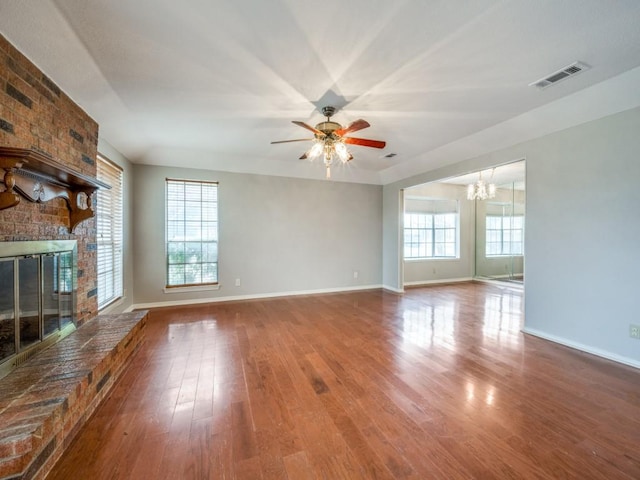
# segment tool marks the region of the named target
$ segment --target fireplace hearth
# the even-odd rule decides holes
[[[44,348],[56,342],[75,330],[76,317],[77,273],[77,242],[73,240],[54,240],[46,241],[0,242],[0,378]]]

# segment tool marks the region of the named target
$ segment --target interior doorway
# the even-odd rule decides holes
[[[510,163],[459,176],[408,188],[404,192],[403,265],[403,281],[405,286],[461,281],[473,279],[492,282],[508,283],[513,286],[523,286],[525,277],[524,246],[526,192],[525,187],[525,160]]]

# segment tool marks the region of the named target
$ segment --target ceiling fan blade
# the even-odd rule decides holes
[[[308,158],[307,156],[307,152],[306,152],[301,156],[299,158],[300,160],[304,160]]]
[[[309,130],[319,135],[323,135],[323,132],[303,122],[299,121],[292,121],[292,123],[293,123],[304,128]]]
[[[357,145],[382,149],[386,146],[386,142],[382,141],[366,139],[350,137],[345,137],[341,140],[347,144]]]
[[[342,136],[347,133],[357,131],[369,127],[370,125],[368,122],[362,119],[358,119],[350,124],[345,128],[338,129],[334,133],[339,136]]]
[[[307,139],[295,139],[291,140],[275,141],[269,142],[272,144],[289,143],[293,142],[310,141],[314,139],[309,138]]]

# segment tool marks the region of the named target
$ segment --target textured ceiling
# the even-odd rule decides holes
[[[306,0],[182,0],[116,0],[1,0],[0,5],[0,32],[49,76],[100,124],[100,136],[134,162],[323,179],[322,164],[296,160],[305,149],[306,143],[270,145],[270,141],[308,137],[307,132],[289,121],[300,120],[314,125],[322,120],[321,107],[329,104],[340,108],[334,119],[343,125],[362,117],[372,125],[355,136],[388,141],[384,151],[353,146],[354,161],[332,172],[335,179],[371,183],[386,183],[487,151],[610,113],[611,109],[631,108],[640,104],[639,97],[624,98],[640,72],[640,1],[631,0],[417,1],[364,0],[311,2]],[[579,59],[593,68],[543,91],[527,85]],[[626,72],[633,76],[606,91],[605,86]],[[612,90],[606,106],[597,109],[592,98],[603,98]],[[398,155],[391,159],[382,157],[390,152]]]

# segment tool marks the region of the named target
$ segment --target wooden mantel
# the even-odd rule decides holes
[[[21,200],[21,196],[32,202],[47,202],[56,198],[64,198],[70,212],[70,231],[72,232],[79,223],[94,216],[92,205],[92,195],[100,188],[111,188],[108,184],[73,170],[59,163],[50,157],[36,150],[5,147],[0,147],[0,184],[4,184],[5,190],[0,193],[0,210],[16,206]]]

